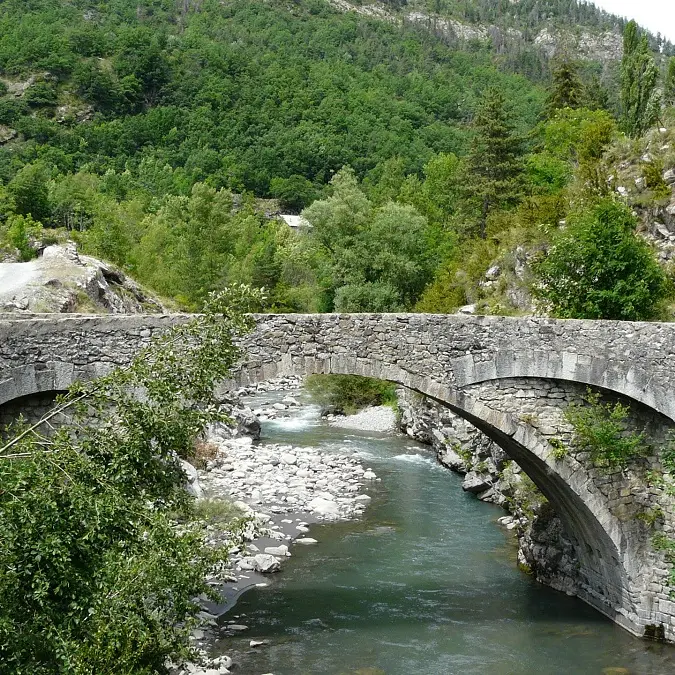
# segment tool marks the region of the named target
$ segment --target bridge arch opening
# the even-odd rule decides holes
[[[456,390],[428,377],[423,377],[394,365],[376,360],[343,356],[337,358],[317,359],[313,356],[289,359],[283,357],[278,361],[265,363],[259,367],[245,368],[238,374],[237,381],[242,384],[250,384],[284,375],[334,374],[357,375],[388,381],[407,388],[446,407],[478,429],[505,451],[509,458],[516,462],[542,492],[559,518],[574,548],[578,562],[580,583],[577,587],[577,596],[634,634],[644,634],[638,616],[644,583],[644,557],[639,556],[625,530],[625,526],[608,507],[606,501],[594,488],[588,473],[568,458],[555,458],[552,446],[546,437],[511,413],[494,409],[460,389]]]

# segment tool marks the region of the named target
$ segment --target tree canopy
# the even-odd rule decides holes
[[[535,268],[537,283],[535,290],[547,309],[560,318],[629,320],[636,321],[652,319],[658,314],[660,301],[665,298],[670,289],[666,274],[660,267],[647,243],[635,234],[636,220],[628,208],[610,199],[599,201],[592,209],[570,217],[567,227],[555,239],[548,253]]]

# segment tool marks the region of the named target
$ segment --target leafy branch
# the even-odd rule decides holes
[[[14,673],[165,673],[167,658],[179,659],[190,655],[189,633],[198,609],[192,599],[210,591],[204,579],[224,561],[228,551],[206,546],[206,522],[195,512],[192,499],[183,488],[185,477],[178,457],[186,456],[208,423],[227,419],[213,394],[216,383],[228,377],[241,354],[235,342],[253,327],[253,319],[245,314],[262,296],[243,286],[209,297],[204,313],[170,329],[153,340],[126,368],[119,368],[94,382],[75,385],[37,424],[15,426],[16,436],[0,449],[0,622],[0,662]]]

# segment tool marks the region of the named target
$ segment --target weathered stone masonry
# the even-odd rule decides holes
[[[675,421],[675,400],[670,394],[675,383],[675,324],[658,324],[420,315],[272,315],[259,317],[257,331],[244,341],[248,355],[238,376],[242,382],[257,381],[284,374],[337,373],[366,375],[391,380],[442,403],[496,441],[529,475],[553,505],[575,546],[580,575],[579,596],[636,634],[643,634],[648,626],[661,626],[668,639],[675,640],[675,608],[665,584],[667,567],[650,546],[650,530],[637,516],[645,507],[644,485],[637,475],[620,472],[608,475],[589,467],[585,457],[572,454],[556,460],[549,438],[565,433],[560,414],[569,398],[589,384],[641,404],[662,431]],[[64,389],[74,380],[99,375],[115,363],[125,363],[153,334],[185,316],[79,317],[0,320],[0,404],[33,393]],[[663,530],[672,534],[675,514],[665,507]],[[655,457],[650,465],[659,468]]]

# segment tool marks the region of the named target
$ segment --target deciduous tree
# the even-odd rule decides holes
[[[656,89],[659,73],[646,34],[640,34],[636,21],[629,21],[624,31],[624,52],[621,65],[621,96],[622,114],[624,129],[629,135],[637,136],[651,126],[658,116],[660,105],[660,99]]]

